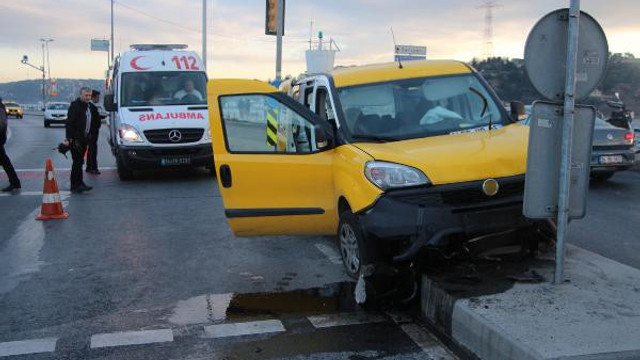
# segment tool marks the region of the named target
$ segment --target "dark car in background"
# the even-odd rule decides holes
[[[633,112],[627,110],[624,104],[620,101],[618,95],[616,101],[607,101],[606,104],[611,111],[610,115],[606,115],[599,111],[595,122],[594,131],[592,142],[591,169],[591,180],[594,182],[600,182],[605,181],[612,177],[615,172],[627,170],[633,167],[636,159],[636,153],[640,152],[640,141],[637,136],[640,135],[640,127],[636,123],[637,128],[632,127],[632,123],[634,115]],[[529,125],[532,107],[527,105],[523,107],[526,112],[526,119],[521,122],[525,125]]]
[[[593,146],[591,160],[591,175],[592,181],[603,181],[612,177],[615,172],[629,169],[634,165],[635,159],[635,133],[628,122],[613,123],[597,117],[595,124],[593,139]]]

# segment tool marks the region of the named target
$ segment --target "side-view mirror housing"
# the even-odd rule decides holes
[[[118,107],[116,103],[114,101],[114,95],[112,94],[106,94],[104,97],[104,102],[103,100],[105,110],[109,112],[113,112],[117,111]]]
[[[517,101],[513,101],[511,102],[510,103],[510,110],[511,118],[515,121],[520,121],[525,120],[527,116],[525,107],[524,103]]]
[[[321,150],[326,148],[330,146],[332,137],[328,132],[323,126],[317,124],[314,126],[315,140],[317,148]]]

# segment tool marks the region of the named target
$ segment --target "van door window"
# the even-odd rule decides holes
[[[227,147],[230,152],[235,153],[310,153],[318,150],[313,140],[314,128],[313,124],[290,108],[271,96],[265,95],[240,95],[236,96],[224,96],[220,98],[221,115],[225,132]]]
[[[308,86],[305,88],[304,97],[304,106],[313,111],[312,103],[313,101],[312,96],[313,98],[313,86]]]
[[[328,91],[325,87],[319,87],[316,92],[316,98],[315,113],[321,118],[327,121],[333,127],[334,131],[337,129],[337,126],[335,114]]]

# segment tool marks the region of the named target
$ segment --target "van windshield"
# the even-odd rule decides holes
[[[206,104],[206,75],[202,72],[136,72],[122,74],[122,87],[121,102],[122,106],[126,107],[158,105],[191,105]]]
[[[386,141],[400,140],[482,130],[487,130],[491,121],[492,128],[501,127],[506,120],[499,106],[481,82],[473,74],[452,76],[406,79],[374,84],[370,84],[338,89],[340,99],[345,119],[345,124],[351,137],[355,140]]]

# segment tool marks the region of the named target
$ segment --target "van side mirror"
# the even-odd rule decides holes
[[[106,94],[104,97],[104,102],[103,100],[105,110],[109,112],[113,112],[117,111],[118,107],[116,103],[114,101],[114,94]]]
[[[315,139],[316,145],[319,150],[327,148],[330,144],[330,137],[325,128],[320,125],[316,124],[315,126],[314,124]]]
[[[513,101],[511,102],[510,103],[510,111],[511,117],[514,121],[518,121],[525,120],[527,116],[525,107],[524,103],[517,101]]]

